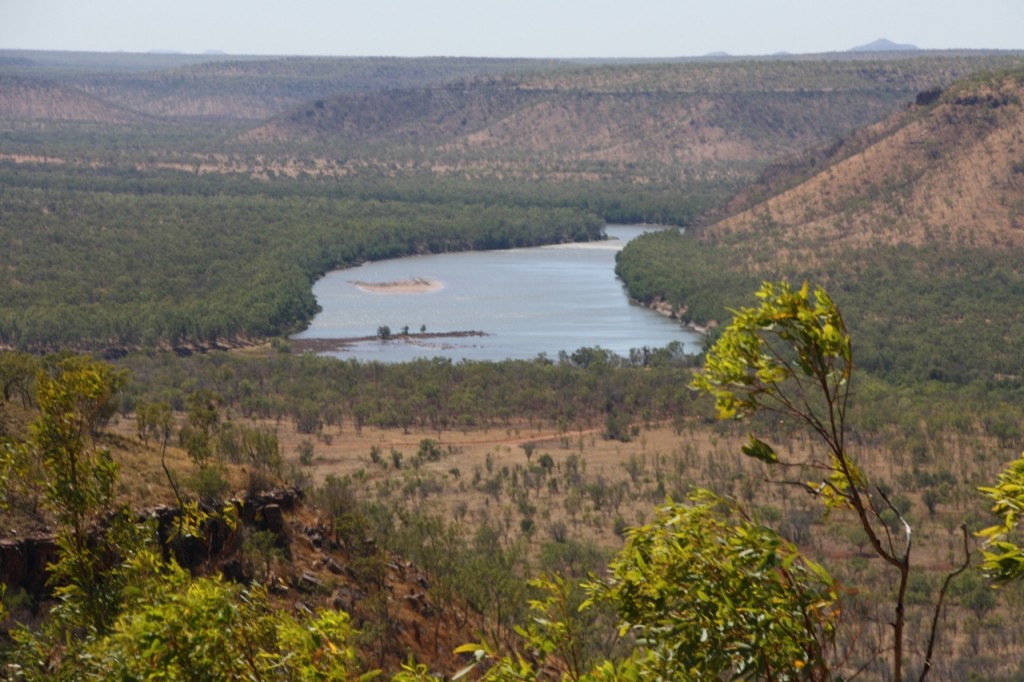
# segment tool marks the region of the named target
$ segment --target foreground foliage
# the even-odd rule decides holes
[[[995,580],[1000,583],[1020,580],[1024,575],[1024,544],[1020,537],[1021,516],[1024,511],[1024,456],[1009,464],[999,476],[996,485],[981,487],[980,490],[993,504],[991,511],[999,519],[998,523],[983,530],[978,533],[985,541],[983,569]]]
[[[599,590],[599,598],[613,602],[626,629],[645,650],[639,661],[645,672],[666,679],[721,677],[783,679],[793,676],[828,679],[831,659],[830,647],[838,614],[838,589],[823,568],[811,561],[772,530],[749,518],[729,519],[740,510],[706,492],[698,492],[689,506],[671,505],[660,509],[653,523],[630,532],[626,547],[611,566],[612,580]]]
[[[702,680],[707,679],[831,679],[833,637],[839,616],[838,589],[826,571],[769,528],[747,517],[737,506],[707,491],[696,491],[688,504],[669,504],[659,509],[653,522],[629,532],[626,545],[610,565],[610,578],[585,585],[589,596],[576,613],[566,613],[567,586],[559,577],[536,581],[547,597],[532,602],[533,623],[520,631],[526,651],[518,657],[498,657],[487,644],[467,645],[461,651],[474,653],[486,680],[531,680],[558,677],[569,680],[638,679]],[[582,615],[602,605],[610,608],[617,616],[619,634],[632,644],[630,654],[616,658],[589,662],[580,657],[579,624]]]
[[[707,356],[704,371],[692,382],[695,387],[714,396],[720,419],[744,418],[763,411],[798,420],[825,446],[825,457],[812,456],[804,462],[782,462],[772,446],[752,435],[743,453],[770,466],[786,466],[814,479],[790,482],[821,498],[826,508],[853,510],[874,552],[899,573],[893,598],[891,674],[896,681],[904,679],[906,596],[912,568],[912,528],[885,491],[869,482],[847,445],[846,418],[851,392],[853,361],[850,337],[839,309],[825,290],[817,287],[812,294],[806,282],[799,290],[786,283],[766,282],[756,294],[761,301],[758,307],[740,309]],[[931,670],[938,618],[951,579],[966,569],[970,560],[964,530],[964,564],[949,573],[935,599],[934,616],[924,652],[920,680]],[[887,515],[895,517],[896,523],[887,522]]]
[[[359,664],[352,641],[354,630],[342,611],[296,618],[271,606],[265,591],[208,578],[193,578],[171,559],[162,559],[152,525],[139,522],[129,510],[117,507],[113,498],[118,472],[107,450],[97,447],[94,439],[113,410],[113,400],[124,379],[107,364],[71,356],[38,373],[35,382],[39,414],[24,442],[6,437],[1,443],[0,482],[9,483],[15,460],[38,462],[45,485],[44,498],[58,524],[58,558],[49,568],[56,605],[39,629],[17,628],[11,634],[13,642],[0,649],[0,674],[4,679],[31,680],[185,679],[196,680],[342,680],[355,679]]]
[[[193,579],[175,565],[161,565],[152,554],[141,554],[132,560],[135,565],[149,563],[149,580],[134,582],[130,594],[134,596],[106,635],[89,643],[82,674],[84,679],[279,680],[364,680],[376,676],[375,672],[363,673],[353,644],[355,631],[344,611],[327,611],[297,618],[271,605],[265,592],[258,587],[245,588],[209,578]]]

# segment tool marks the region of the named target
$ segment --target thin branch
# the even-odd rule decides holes
[[[887,544],[889,548],[889,552],[894,558],[896,555],[896,551],[892,531],[888,523],[882,518],[880,513],[875,506],[874,503],[870,503],[869,510],[874,518],[884,531]]]
[[[909,581],[910,561],[910,556],[912,544],[912,530],[909,524],[895,507],[881,488],[877,488],[879,494],[903,525],[906,537],[906,544],[904,554],[896,565],[900,572],[899,584],[897,589],[895,619],[891,624],[894,631],[893,677],[896,682],[903,682],[903,655],[904,645],[906,592]]]
[[[903,525],[906,538],[906,543],[903,558],[904,562],[908,560],[911,552],[912,538],[912,531],[911,527],[902,514],[892,503],[889,498],[880,487],[876,487],[878,492],[890,510],[894,512],[899,520]]]
[[[168,438],[165,437],[162,442],[161,465],[166,476],[171,486],[178,503],[181,513],[184,513],[184,503],[179,491],[178,487],[170,470],[166,463],[166,455]]]
[[[884,655],[888,655],[890,653],[890,649],[877,649],[874,654],[861,666],[852,674],[844,679],[849,682],[855,679],[867,670],[868,667]]]
[[[928,640],[928,644],[923,665],[918,681],[923,682],[931,670],[934,647],[937,636],[938,622],[948,588],[954,578],[966,570],[970,564],[970,554],[966,524],[961,523],[960,528],[963,536],[964,548],[964,562],[955,570],[947,574],[939,593],[934,610]]]

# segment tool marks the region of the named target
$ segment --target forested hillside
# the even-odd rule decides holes
[[[1021,373],[1024,325],[1019,306],[1024,287],[1018,256],[1024,212],[1024,111],[1021,107],[1024,78],[1020,71],[990,73],[964,80],[941,92],[936,90],[909,109],[829,150],[813,164],[774,170],[748,199],[768,193],[776,195],[700,231],[695,239],[667,233],[649,237],[622,253],[618,271],[638,299],[651,302],[662,298],[675,308],[685,307],[683,317],[699,324],[724,320],[738,293],[764,278],[784,277],[827,282],[846,310],[858,340],[860,362],[863,368],[905,381],[931,379],[956,382],[1018,380]],[[807,168],[815,168],[811,177],[799,182]]]
[[[23,77],[4,75],[0,77],[0,111],[6,119],[30,121],[54,120],[61,121],[104,121],[112,123],[141,123],[145,117],[133,111],[127,111],[111,103],[72,87],[66,87],[54,82],[32,77]]]
[[[976,69],[992,58],[926,57],[918,61],[866,62],[827,61],[690,63],[575,67],[461,82],[440,87],[375,91],[320,100],[284,114],[245,135],[243,139],[313,144],[334,154],[408,163],[428,159],[443,172],[530,176],[539,172],[559,179],[569,176],[604,178],[623,176],[679,185],[695,180],[749,179],[769,161],[871,123],[910,101],[918,91],[945,84]]]
[[[307,57],[205,56],[138,54],[113,55],[19,51],[0,51],[0,70],[11,75],[33,76],[71,87],[108,102],[150,116],[181,121],[260,121],[304,102],[339,93],[427,85],[527,68],[540,69],[558,64],[536,60],[428,58],[420,59],[374,58],[311,58]],[[37,114],[34,120],[44,120],[48,116]]]
[[[7,52],[0,66],[0,74],[18,85],[0,102],[5,154],[44,155],[139,165],[173,164],[177,167],[225,171],[387,176],[445,176],[495,183],[529,183],[534,192],[553,182],[569,188],[578,202],[588,195],[620,195],[623,202],[645,192],[668,221],[692,219],[692,212],[673,212],[671,194],[681,187],[698,210],[723,200],[768,163],[876,121],[913,99],[917,92],[943,86],[975,70],[1012,65],[1018,57],[1009,53],[922,53],[912,58],[849,59],[836,55],[806,58],[655,63],[581,64],[530,60],[235,58]],[[64,122],[41,128],[42,121]]]

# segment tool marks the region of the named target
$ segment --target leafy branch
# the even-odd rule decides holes
[[[827,509],[852,508],[875,553],[899,572],[893,614],[892,674],[897,682],[903,680],[906,614],[906,595],[911,569],[912,527],[880,488],[873,489],[846,445],[846,423],[854,364],[850,336],[839,308],[823,288],[817,287],[812,293],[806,281],[798,290],[784,282],[765,282],[756,294],[761,305],[736,311],[733,320],[709,352],[704,371],[693,379],[693,387],[714,397],[719,419],[741,419],[759,412],[768,412],[792,418],[803,424],[828,447],[829,462],[809,461],[802,463],[810,469],[825,469],[820,480],[806,482],[805,488],[822,498]],[[743,453],[768,465],[778,465],[778,457],[770,445],[752,435]],[[920,680],[931,670],[938,619],[934,617],[929,634]],[[950,580],[968,567],[969,556],[965,542],[965,563],[949,574],[936,599],[935,614],[940,612]],[[885,511],[895,514],[902,528],[903,542],[899,543],[881,514]]]

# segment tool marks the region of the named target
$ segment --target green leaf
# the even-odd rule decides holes
[[[741,448],[743,453],[748,456],[770,464],[776,463],[779,461],[776,453],[772,447],[763,441],[751,435],[748,443]]]

